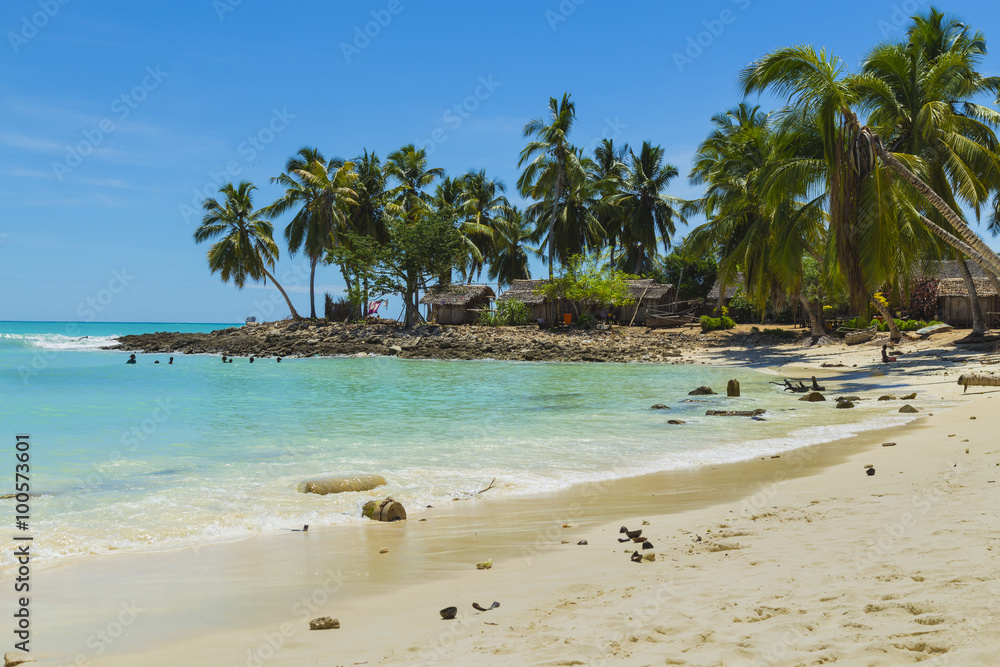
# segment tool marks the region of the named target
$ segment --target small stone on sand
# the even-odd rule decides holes
[[[309,622],[310,630],[315,630],[338,629],[340,628],[339,620],[329,617],[319,617]]]
[[[389,552],[389,548],[388,547],[384,547],[379,550],[380,555],[381,554],[385,554]]]

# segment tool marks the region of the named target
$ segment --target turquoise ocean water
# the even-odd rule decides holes
[[[0,322],[0,390],[3,440],[11,444],[0,492],[12,492],[14,434],[31,433],[31,487],[31,528],[40,561],[116,551],[172,548],[235,539],[292,527],[359,521],[361,504],[374,494],[309,495],[295,492],[299,481],[330,475],[379,473],[390,481],[377,495],[391,495],[412,509],[473,493],[496,478],[495,494],[521,494],[562,488],[573,483],[757,457],[907,421],[884,405],[868,400],[854,410],[835,410],[831,404],[799,403],[768,382],[775,378],[755,369],[685,365],[524,363],[485,361],[446,362],[370,357],[238,360],[225,365],[215,356],[161,355],[139,355],[139,364],[125,365],[126,353],[103,350],[117,335],[156,331],[209,331],[233,324],[60,323]],[[711,396],[687,403],[689,389],[706,384],[723,391],[728,378],[742,383],[743,398]],[[749,409],[768,408],[767,421],[705,417],[706,409]],[[654,402],[670,405],[670,411],[649,411]],[[667,419],[686,420],[685,426],[667,426]],[[4,552],[0,565],[9,567],[12,554]]]

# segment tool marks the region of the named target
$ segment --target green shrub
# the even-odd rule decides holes
[[[723,315],[720,317],[711,317],[706,315],[700,318],[701,327],[703,332],[707,332],[715,330],[730,329],[735,327],[735,322],[727,315]]]
[[[481,313],[477,323],[482,326],[519,326],[529,324],[532,322],[531,312],[525,304],[519,300],[515,299],[510,299],[497,304],[497,309],[494,311],[485,311]]]
[[[743,322],[748,322],[755,317],[756,312],[753,304],[746,296],[741,285],[736,291],[728,306],[728,313],[736,320]],[[727,313],[723,313],[724,317]]]
[[[531,312],[525,303],[517,299],[510,299],[498,304],[497,309],[497,313],[500,325],[517,326],[526,325],[532,323],[532,317]]]
[[[584,329],[589,329],[593,327],[595,322],[594,317],[588,313],[584,313],[579,316],[577,322],[577,327]]]

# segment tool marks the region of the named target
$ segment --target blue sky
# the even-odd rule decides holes
[[[400,1],[267,3],[260,0],[178,0],[168,3],[67,0],[6,0],[0,7],[0,156],[0,279],[4,283],[0,320],[241,321],[249,314],[282,318],[288,311],[269,285],[236,290],[208,272],[204,247],[192,242],[201,200],[225,181],[250,180],[259,186],[256,203],[266,205],[280,194],[268,181],[302,145],[317,145],[326,155],[350,158],[366,148],[382,156],[408,143],[429,144],[431,164],[456,175],[480,167],[514,187],[523,123],[544,113],[548,98],[570,91],[578,109],[573,142],[588,147],[605,135],[638,146],[644,139],[661,144],[685,177],[696,147],[709,131],[711,116],[739,102],[734,77],[751,59],[792,42],[825,46],[854,66],[863,52],[882,39],[902,36],[907,14],[926,10],[928,3],[847,0],[820,14],[811,4],[754,0],[710,0],[695,3],[514,0],[498,3]],[[939,6],[1000,39],[1000,10],[994,2],[955,2]],[[283,253],[277,270],[300,311],[308,312],[306,262]],[[335,266],[318,271],[318,293],[342,288]],[[699,194],[681,177],[668,192],[686,198]],[[1000,75],[1000,59],[991,54],[984,71]]]

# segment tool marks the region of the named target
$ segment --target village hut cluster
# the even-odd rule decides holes
[[[532,319],[541,324],[563,323],[567,314],[574,322],[577,318],[576,310],[571,302],[563,299],[553,299],[539,294],[538,289],[548,281],[542,280],[515,280],[507,290],[497,298],[493,290],[488,285],[474,284],[450,284],[431,287],[419,302],[427,307],[427,320],[442,324],[468,324],[477,322],[484,311],[490,310],[492,301],[499,303],[515,299],[525,304],[531,313]],[[629,280],[629,293],[635,303],[627,306],[599,309],[595,314],[598,318],[627,324],[644,325],[650,312],[670,307],[676,299],[673,285],[658,283],[650,279]]]
[[[970,294],[956,260],[924,263],[913,267],[913,275],[934,278],[938,281],[936,291],[936,312],[934,318],[956,327],[971,328],[973,321]],[[973,262],[966,262],[973,280],[977,297],[988,326],[993,327],[1000,327],[1000,295],[981,268]],[[744,282],[743,273],[738,273],[731,284],[727,283],[724,288],[717,280],[707,296],[706,307],[728,306]]]

